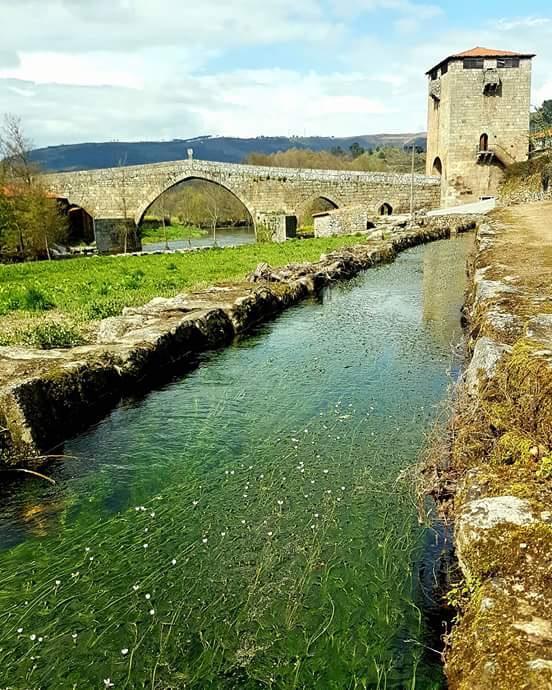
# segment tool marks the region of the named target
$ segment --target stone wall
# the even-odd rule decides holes
[[[313,215],[315,237],[325,237],[337,235],[349,235],[364,231],[366,231],[368,224],[368,213],[365,206],[352,206]]]

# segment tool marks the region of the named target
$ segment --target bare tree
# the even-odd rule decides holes
[[[161,217],[161,222],[162,226],[165,245],[165,249],[166,251],[170,250],[167,233],[166,222],[166,217],[165,219],[166,212],[165,203],[166,199],[165,194],[161,194],[158,200],[158,206],[160,211]]]
[[[8,176],[13,179],[31,186],[33,178],[37,171],[37,166],[32,163],[30,153],[33,146],[32,141],[26,137],[23,131],[21,123],[21,119],[11,114],[5,114],[4,120],[0,136],[0,153],[2,157],[2,164],[5,169]]]
[[[209,218],[213,236],[213,246],[217,246],[216,230],[220,215],[220,202],[215,190],[213,190],[206,188],[203,193],[205,198],[205,209]]]
[[[123,216],[123,226],[120,232],[123,242],[123,250],[124,254],[128,253],[129,228],[128,207],[128,195],[127,172],[126,168],[127,160],[126,153],[125,156],[118,161],[118,166],[119,173],[117,179],[117,187],[120,210]]]

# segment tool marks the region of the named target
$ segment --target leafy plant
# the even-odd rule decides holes
[[[61,323],[53,322],[44,322],[35,326],[22,335],[22,342],[32,347],[46,350],[56,348],[69,348],[83,343],[84,341],[81,335],[75,327]]]

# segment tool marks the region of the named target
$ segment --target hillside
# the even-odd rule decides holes
[[[37,149],[32,152],[32,157],[44,170],[55,171],[90,169],[115,166],[124,159],[128,165],[151,163],[185,159],[187,148],[193,148],[195,158],[204,160],[241,163],[251,152],[256,152],[268,154],[293,148],[303,148],[317,151],[328,150],[339,147],[347,151],[354,142],[367,149],[379,146],[402,146],[415,136],[417,146],[425,149],[426,139],[425,133],[415,134],[388,134],[362,135],[351,137],[266,137],[248,138],[214,137],[209,136],[161,142],[117,142],[87,143],[55,146]]]

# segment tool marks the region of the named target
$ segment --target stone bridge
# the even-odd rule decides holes
[[[316,199],[323,198],[337,208],[355,205],[365,205],[370,214],[407,212],[410,206],[411,176],[403,174],[282,168],[188,160],[143,165],[60,173],[45,174],[43,178],[48,189],[74,206],[84,209],[94,220],[96,240],[99,253],[120,252],[123,234],[130,240],[129,248],[140,248],[137,229],[150,205],[164,192],[180,182],[193,179],[207,180],[223,187],[240,200],[249,212],[257,233],[277,241],[286,239],[286,230]],[[414,204],[416,209],[429,209],[438,207],[440,199],[440,178],[414,175]]]

